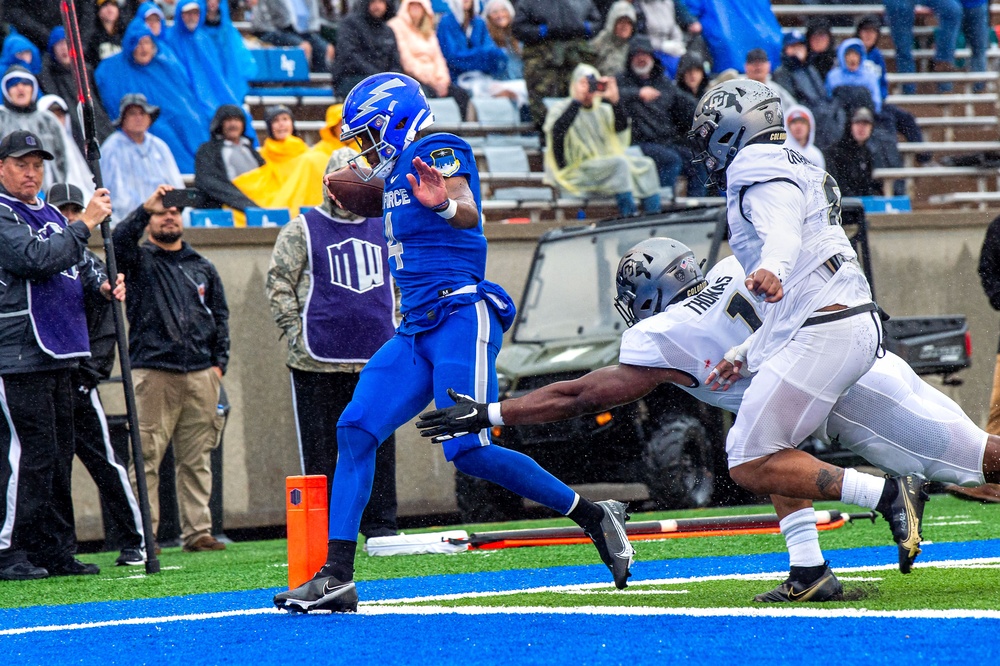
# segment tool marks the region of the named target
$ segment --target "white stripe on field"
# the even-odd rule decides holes
[[[283,613],[278,608],[264,608],[214,612],[142,618],[129,618],[96,622],[38,626],[8,629],[0,630],[0,636],[11,635],[20,635],[34,633],[79,630],[116,626],[147,625],[184,621],[195,621],[240,616],[247,616]]]

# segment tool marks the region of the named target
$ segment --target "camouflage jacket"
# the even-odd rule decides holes
[[[324,363],[311,357],[304,345],[302,333],[302,317],[310,287],[312,277],[310,269],[304,218],[299,215],[281,229],[275,244],[266,278],[265,289],[273,317],[288,345],[287,365],[291,368],[314,372],[343,372],[358,373],[364,367],[364,363]]]

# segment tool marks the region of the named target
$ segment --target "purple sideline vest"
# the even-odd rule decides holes
[[[84,301],[84,291],[77,266],[73,266],[62,272],[44,279],[27,281],[28,312],[37,343],[46,354],[57,359],[90,356],[90,351]],[[67,220],[53,207],[45,204],[37,210],[12,197],[4,197],[4,202],[35,231],[37,237],[43,239],[64,232]]]
[[[316,208],[303,215],[312,279],[302,316],[305,348],[311,356],[320,362],[366,362],[394,333],[394,300],[387,260],[387,251],[379,218],[372,218],[356,223],[337,222],[320,209]]]

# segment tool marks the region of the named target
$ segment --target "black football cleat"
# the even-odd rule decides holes
[[[886,506],[880,505],[878,509],[889,524],[894,540],[897,544],[899,557],[899,569],[901,573],[908,574],[916,557],[920,554],[921,530],[922,517],[925,504],[929,497],[924,487],[926,483],[925,479],[917,475],[908,475],[899,477],[890,477],[886,479],[886,484],[896,484],[896,497]]]
[[[824,569],[817,579],[807,583],[797,580],[794,576],[794,567],[792,576],[775,588],[767,593],[756,595],[754,599],[756,602],[769,603],[786,603],[840,601],[844,598],[842,585],[829,567],[828,563],[824,563]]]
[[[292,590],[274,595],[274,604],[280,609],[289,611],[306,613],[316,610],[324,610],[334,612],[357,612],[358,598],[355,583],[351,581],[340,581],[336,577],[324,575],[322,568],[312,579]]]
[[[627,537],[624,523],[629,519],[626,504],[613,500],[606,500],[595,503],[604,510],[604,517],[600,523],[599,532],[587,533],[597,548],[602,560],[608,567],[612,573],[616,588],[623,589],[627,587],[627,579],[631,576],[630,568],[635,552]]]

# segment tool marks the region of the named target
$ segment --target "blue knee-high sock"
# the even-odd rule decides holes
[[[548,507],[562,514],[568,514],[573,507],[576,496],[574,491],[540,466],[531,458],[521,453],[495,445],[490,445],[465,451],[453,460],[457,469],[463,473],[493,482],[521,496]]]
[[[375,469],[375,456],[378,445],[378,441],[372,434],[352,426],[337,426],[338,459],[331,492],[329,519],[329,539],[356,542],[362,515],[370,497]]]

